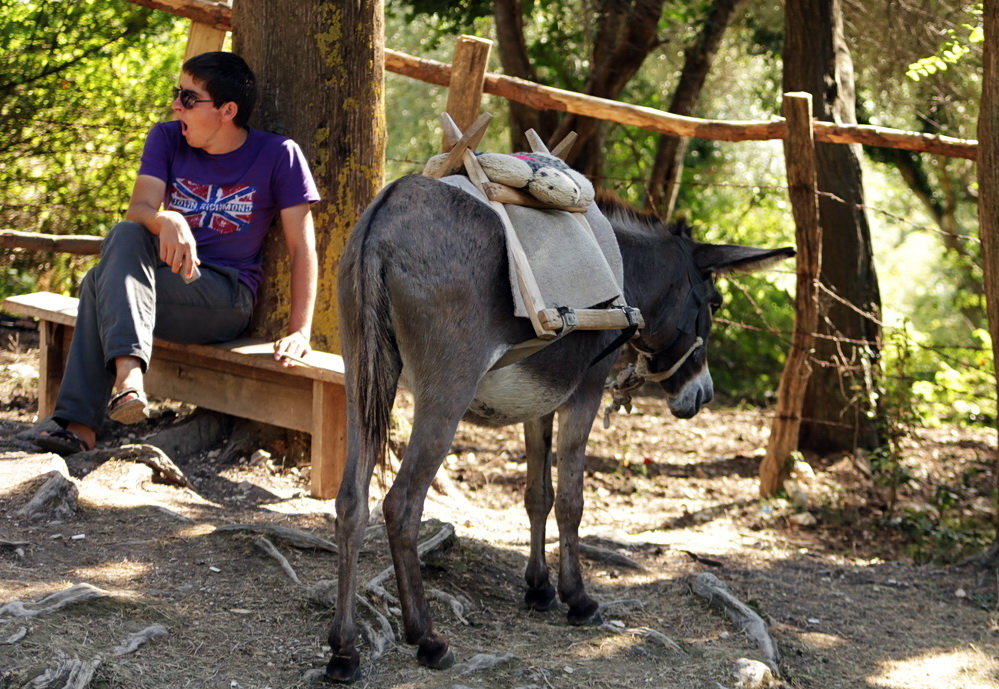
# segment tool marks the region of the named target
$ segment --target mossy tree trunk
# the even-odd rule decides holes
[[[319,258],[319,288],[313,330],[313,347],[326,351],[340,351],[335,282],[340,255],[354,223],[382,185],[385,144],[383,57],[384,37],[382,0],[351,2],[323,0],[236,0],[233,10],[233,49],[246,59],[258,77],[261,96],[250,125],[291,137],[298,142],[307,157],[323,200],[313,207]],[[266,337],[280,336],[286,329],[290,297],[288,260],[280,232],[274,231],[269,238],[265,250],[266,277],[261,292],[255,332]]]

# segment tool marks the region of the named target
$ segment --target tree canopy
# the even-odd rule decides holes
[[[145,130],[168,115],[168,93],[179,69],[187,21],[120,0],[0,0],[0,31],[5,38],[0,73],[0,153],[0,228],[69,234],[102,234],[125,209]],[[925,416],[987,421],[996,413],[980,285],[980,253],[976,233],[974,163],[870,148],[862,160],[866,199],[887,324],[909,352],[902,371],[889,351],[886,382],[903,386],[921,402]],[[980,82],[979,3],[932,0],[916,4],[845,1],[845,35],[855,67],[858,121],[973,138]],[[600,29],[624,6],[649,8],[651,3],[588,0],[388,1],[386,16],[386,46],[447,62],[455,34],[474,33],[504,42],[511,26],[520,32],[529,77],[540,83],[583,91],[601,54]],[[788,243],[793,236],[779,142],[733,143],[691,140],[685,154],[675,208],[708,240],[768,244]],[[711,354],[719,388],[739,399],[766,402],[773,395],[789,333],[791,275],[787,271],[722,281],[727,303]],[[721,119],[764,119],[779,114],[784,17],[779,3],[745,0],[731,17],[690,114]],[[659,11],[643,57],[629,79],[614,85],[618,99],[658,108],[669,108],[689,51],[695,44],[715,3],[708,0],[657,1]],[[444,90],[391,74],[387,78],[388,178],[418,170],[440,144],[435,120],[443,106]],[[603,128],[599,173],[604,185],[639,207],[645,205],[660,136],[630,127],[609,124]],[[82,266],[66,257],[6,253],[0,256],[0,292],[6,294],[39,286],[71,290]],[[518,132],[505,130],[497,117],[483,147],[507,151]],[[512,111],[507,102],[488,96],[483,107],[500,116]],[[560,118],[555,113],[541,113],[537,125],[553,132]],[[500,44],[491,55],[493,71],[508,71]],[[911,284],[917,270],[936,276],[929,284]]]

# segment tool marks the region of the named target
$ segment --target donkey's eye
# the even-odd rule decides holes
[[[722,300],[720,297],[716,299],[711,299],[709,302],[709,307],[712,315],[716,314],[719,309],[721,308],[722,304]]]

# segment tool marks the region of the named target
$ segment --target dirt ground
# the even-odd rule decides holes
[[[734,687],[733,665],[740,658],[762,659],[761,650],[721,612],[690,592],[690,577],[709,571],[767,620],[780,651],[780,670],[787,685],[800,688],[973,689],[999,686],[999,579],[971,565],[952,565],[981,546],[968,536],[973,525],[987,534],[993,500],[994,432],[961,428],[923,429],[907,445],[900,488],[892,514],[887,513],[888,488],[870,479],[864,457],[807,457],[815,476],[801,483],[808,501],[758,500],[756,474],[768,433],[768,411],[715,407],[686,422],[671,418],[662,399],[646,395],[604,430],[599,418],[590,439],[583,542],[631,559],[638,567],[592,555],[584,563],[590,590],[604,605],[602,626],[568,626],[563,609],[531,614],[521,605],[529,534],[523,501],[524,468],[519,428],[490,431],[463,425],[426,507],[425,538],[451,523],[456,537],[424,558],[426,588],[441,590],[462,604],[455,610],[444,595],[432,600],[437,626],[450,637],[459,663],[445,672],[418,668],[411,648],[399,642],[371,661],[372,646],[362,646],[363,687],[425,688]],[[224,461],[224,447],[175,460],[194,485],[190,490],[156,482],[144,464],[113,458],[100,464],[68,457],[64,464],[79,492],[77,512],[66,518],[32,521],[17,514],[39,487],[37,476],[62,464],[54,455],[39,454],[32,444],[37,374],[31,343],[9,341],[0,355],[0,689],[25,687],[42,672],[75,659],[96,668],[89,686],[104,688],[288,689],[309,686],[306,671],[324,667],[332,610],[322,582],[336,578],[335,558],[329,551],[298,548],[276,537],[268,538],[289,562],[300,584],[258,545],[259,533],[218,528],[231,524],[283,525],[331,540],[334,504],[307,497],[307,469],[288,468],[259,452]],[[191,409],[163,402],[150,421],[137,427],[107,426],[101,446],[141,442],[143,437],[184,421]],[[84,582],[108,594],[49,614],[27,617],[11,614],[16,606]],[[376,512],[362,556],[361,577],[365,583],[391,564]],[[113,653],[126,636],[159,624],[167,633],[123,655]],[[549,565],[558,561],[554,516],[549,531]],[[370,597],[370,601],[397,626],[391,605]],[[403,428],[409,409],[404,397],[397,405]],[[494,664],[483,669],[469,661],[478,654]],[[378,619],[362,608],[361,619],[374,628]],[[373,501],[387,488],[376,478]]]

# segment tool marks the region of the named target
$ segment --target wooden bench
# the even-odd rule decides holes
[[[151,365],[144,379],[147,392],[153,395],[190,403],[212,410],[311,434],[311,493],[315,498],[333,499],[339,487],[346,458],[346,405],[343,361],[339,355],[314,351],[305,358],[306,364],[286,368],[273,360],[272,343],[257,339],[245,339],[214,345],[182,345],[155,339]],[[39,382],[39,420],[52,414],[76,320],[78,299],[51,293],[40,292],[7,298],[2,305],[5,311],[39,320],[40,344]]]

